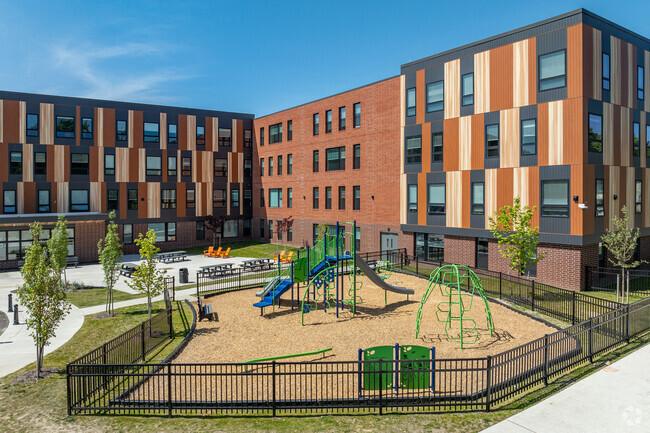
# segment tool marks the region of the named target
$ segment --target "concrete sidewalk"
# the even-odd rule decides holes
[[[561,433],[565,432],[576,433],[601,433],[650,432],[650,345],[647,345],[539,403],[485,430],[484,433]]]
[[[114,308],[117,309],[125,307],[147,303],[147,298],[145,297],[123,301],[114,303]],[[178,291],[175,294],[175,300],[180,301],[185,299],[196,298],[196,288],[191,288]],[[94,306],[81,309],[81,310],[84,315],[93,315],[105,311],[106,308],[104,304]],[[152,298],[152,302],[160,301],[164,299],[163,295],[160,295]]]

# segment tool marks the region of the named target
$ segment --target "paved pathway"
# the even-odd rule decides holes
[[[650,344],[638,350],[535,405],[485,430],[484,433],[601,433],[650,432]]]

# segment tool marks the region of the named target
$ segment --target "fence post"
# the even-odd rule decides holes
[[[545,334],[544,341],[544,386],[548,385],[548,364],[549,359],[548,352],[549,348],[548,347],[549,343],[548,334]]]
[[[71,386],[70,369],[70,365],[68,362],[66,365],[66,375],[67,387],[66,385],[67,391],[67,415],[70,416],[72,415],[71,410]]]
[[[8,312],[13,312],[13,304],[12,295],[10,292],[8,295]]]
[[[489,354],[487,357],[486,380],[486,412],[490,412],[491,398],[491,362],[492,358]]]
[[[589,321],[588,343],[589,357],[590,364],[591,363],[593,363],[593,318],[590,318]]]
[[[531,310],[534,311],[535,309],[535,282],[536,281],[532,280],[531,289]]]
[[[419,261],[418,256],[415,257],[416,267],[416,274],[419,274]]]
[[[238,288],[240,288],[242,287],[241,278],[242,274],[242,270],[241,267],[238,271]]]
[[[502,299],[502,273],[503,272],[499,271],[499,299]]]
[[[171,362],[168,362],[167,365],[168,375],[167,373],[168,379],[168,384],[167,382],[168,392],[168,417],[171,418],[172,416],[172,375],[171,370],[172,366]]]
[[[145,359],[146,352],[145,333],[145,323],[147,322],[142,322],[141,327],[141,341],[142,357],[143,362]]]
[[[576,293],[574,290],[572,293],[572,325],[575,325],[576,323]]]
[[[172,340],[174,339],[173,320],[173,313],[172,309],[169,309],[168,312],[169,331],[170,333],[170,340]]]
[[[625,327],[626,331],[626,343],[629,344],[630,340],[630,307],[629,302],[626,306],[626,323]]]
[[[272,416],[276,418],[276,362],[274,359],[272,362]]]
[[[379,415],[383,415],[382,403],[383,383],[383,359],[380,359],[379,362]]]

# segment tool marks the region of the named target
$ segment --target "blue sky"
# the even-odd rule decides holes
[[[582,7],[647,37],[650,12],[647,1],[489,1],[326,1],[103,1],[0,1],[0,89],[7,90],[181,106],[253,113],[260,116],[399,74],[402,64]]]

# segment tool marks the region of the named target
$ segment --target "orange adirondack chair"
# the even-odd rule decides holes
[[[294,253],[293,251],[290,251],[288,254],[280,258],[281,262],[288,263],[290,263],[292,260]]]
[[[282,260],[285,254],[285,252],[284,250],[279,253],[280,254],[276,254],[273,256],[273,260]]]
[[[208,249],[203,251],[204,256],[212,256],[212,255],[214,251],[214,247],[212,246],[211,245]]]
[[[222,252],[222,247],[220,247],[216,250],[213,250],[211,254],[210,253],[210,257],[219,257]]]
[[[230,246],[226,251],[220,252],[220,255],[219,253],[218,257],[223,258],[230,258],[229,253],[231,250]]]

